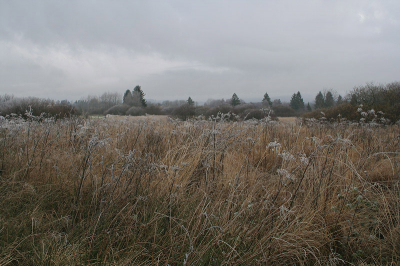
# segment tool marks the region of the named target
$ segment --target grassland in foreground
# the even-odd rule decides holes
[[[238,122],[210,121],[187,121],[140,119],[90,119],[42,120],[32,117],[28,121],[17,118],[0,121],[1,170],[0,181],[0,265],[167,265],[294,265],[339,265],[351,263],[358,265],[400,263],[399,126],[380,126],[364,124],[281,123],[267,120]]]

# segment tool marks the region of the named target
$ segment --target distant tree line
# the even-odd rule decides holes
[[[66,101],[56,101],[48,99],[44,99],[33,97],[21,98],[15,97],[11,95],[0,96],[0,116],[5,117],[14,116],[18,116],[23,118],[27,118],[30,116],[34,116],[40,118],[54,117],[55,119],[79,115],[81,114],[79,110],[73,106],[70,102]]]
[[[354,120],[360,119],[361,113],[356,111],[361,107],[366,110],[381,111],[392,121],[398,121],[400,117],[400,82],[394,82],[386,85],[376,85],[372,83],[356,87],[344,97],[331,90],[319,91],[315,97],[314,103],[305,103],[299,90],[293,94],[289,103],[283,102],[279,99],[271,99],[267,91],[260,98],[260,102],[248,103],[241,99],[237,93],[233,93],[231,99],[210,99],[200,106],[189,96],[186,100],[164,101],[160,103],[148,103],[141,86],[137,85],[132,91],[127,89],[124,94],[107,92],[99,96],[89,96],[85,99],[81,99],[72,103],[65,101],[56,101],[40,99],[34,97],[18,99],[8,95],[0,96],[0,116],[6,116],[12,114],[24,116],[28,108],[32,109],[34,113],[39,115],[44,112],[59,117],[70,115],[104,115],[108,114],[138,116],[147,114],[156,115],[170,115],[185,119],[196,116],[215,117],[220,113],[230,113],[237,119],[263,118],[267,115],[278,116],[299,116],[319,118],[324,113],[330,120],[339,117]]]

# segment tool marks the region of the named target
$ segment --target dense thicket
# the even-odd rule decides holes
[[[329,120],[347,119],[353,121],[373,121],[379,123],[395,123],[400,120],[400,82],[394,82],[384,85],[376,85],[372,83],[356,87],[347,95],[343,103],[330,108],[323,100],[321,92],[316,96],[316,106],[323,106],[326,108],[319,107],[320,109],[314,111],[303,115],[307,118],[319,118],[324,117]],[[342,97],[338,98],[338,103],[343,102]]]
[[[7,116],[21,116],[25,118],[31,115],[38,116],[61,118],[67,117],[80,114],[78,110],[68,102],[64,102],[56,101],[48,99],[42,99],[33,97],[23,98],[17,98],[10,96],[4,95],[6,96],[0,96],[0,116],[6,117]]]

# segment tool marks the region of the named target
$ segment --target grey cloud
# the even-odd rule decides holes
[[[370,81],[389,82],[396,80],[400,67],[400,38],[399,1],[366,2],[361,0],[349,1],[213,1],[59,1],[0,1],[0,92],[35,95],[40,92],[55,98],[60,97],[75,98],[90,94],[99,94],[104,90],[124,90],[140,84],[150,98],[161,99],[169,97],[185,98],[189,95],[195,95],[201,100],[214,97],[230,97],[233,92],[244,91],[244,98],[256,97],[268,91],[271,96],[289,95],[298,90],[305,94],[312,95],[329,86],[343,94],[354,86]]]

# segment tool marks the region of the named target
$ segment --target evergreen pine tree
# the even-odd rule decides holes
[[[324,108],[325,106],[325,102],[324,97],[321,91],[319,91],[319,92],[315,98],[315,109]]]
[[[124,94],[123,99],[123,103],[129,105],[133,104],[132,103],[133,98],[132,95],[131,91],[128,88]]]
[[[307,111],[310,112],[312,111],[312,109],[309,102],[308,101],[307,107]]]
[[[297,98],[298,104],[299,109],[304,110],[305,106],[304,101],[302,97],[300,92],[298,90],[297,94]]]
[[[291,108],[297,111],[298,110],[304,109],[304,102],[302,97],[299,91],[298,92],[293,94],[289,105],[290,105]]]
[[[231,105],[234,106],[240,105],[240,100],[238,96],[237,96],[235,92],[232,96],[231,101]]]
[[[188,105],[193,106],[194,104],[194,102],[191,98],[190,96],[187,101]]]
[[[324,107],[327,108],[333,107],[335,103],[334,100],[332,92],[328,91],[325,96],[324,103]]]
[[[268,104],[270,108],[271,106],[272,108],[272,102],[268,94],[269,93],[265,93],[262,101],[264,104]]]
[[[343,103],[343,99],[341,95],[339,95],[336,102],[336,105],[339,105]]]
[[[143,107],[147,107],[147,103],[145,99],[144,98],[145,94],[144,93],[141,89],[141,86],[137,85],[134,89],[134,93],[135,92],[139,95],[139,99],[140,103],[142,106]]]

